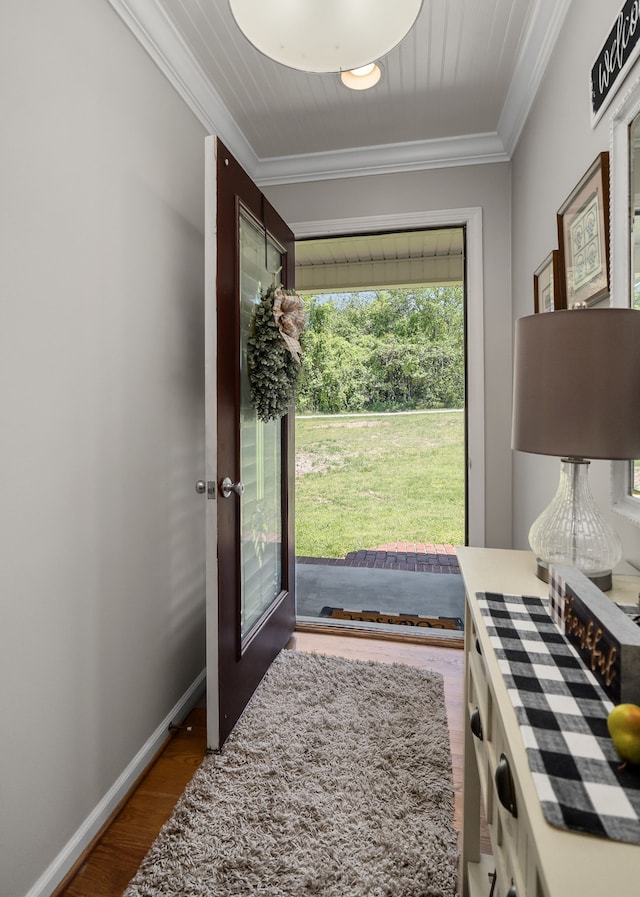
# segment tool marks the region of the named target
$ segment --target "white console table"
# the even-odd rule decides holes
[[[462,869],[462,897],[489,897],[494,869],[497,875],[494,897],[599,897],[640,893],[640,846],[566,831],[551,825],[544,819],[528,762],[517,719],[476,601],[476,592],[491,592],[520,595],[547,596],[549,587],[535,576],[533,555],[529,552],[491,549],[459,548],[457,552],[466,590],[465,631],[465,722]],[[498,800],[493,773],[503,752],[507,756],[514,782],[518,814],[515,819]],[[640,585],[639,575],[614,576],[614,588],[607,594],[618,603],[637,604]],[[481,804],[488,824],[493,856],[480,856],[480,810]],[[482,741],[471,733],[470,720],[477,707],[482,724]]]

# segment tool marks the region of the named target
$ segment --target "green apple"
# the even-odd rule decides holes
[[[607,721],[607,726],[615,748],[620,758],[633,764],[640,764],[640,706],[628,703],[617,705],[609,714]]]

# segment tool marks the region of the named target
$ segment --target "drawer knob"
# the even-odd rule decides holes
[[[470,720],[470,727],[473,735],[481,741],[483,740],[483,733],[481,720],[479,708],[477,706],[471,715]]]
[[[498,798],[502,804],[514,818],[517,818],[517,809],[514,782],[507,757],[502,753],[499,761],[496,767],[494,776]],[[507,894],[507,897],[514,897],[514,895]]]

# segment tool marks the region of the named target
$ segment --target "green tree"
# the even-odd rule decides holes
[[[303,338],[304,365],[298,393],[298,411],[332,413],[343,411],[417,409],[461,407],[464,400],[464,310],[462,286],[398,289],[327,297],[311,296],[306,299],[308,322]]]

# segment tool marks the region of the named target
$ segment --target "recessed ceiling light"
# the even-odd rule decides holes
[[[370,63],[366,65],[349,71],[343,72],[340,75],[342,83],[347,87],[354,90],[365,90],[374,86],[380,81],[382,74],[382,70],[380,65],[375,63]]]

